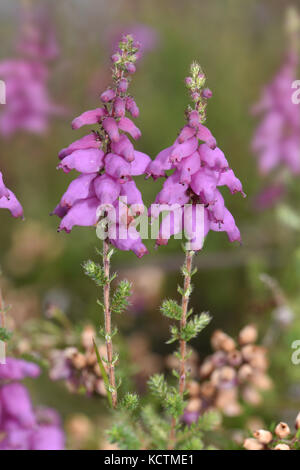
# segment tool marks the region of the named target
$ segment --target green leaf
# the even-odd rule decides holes
[[[182,307],[174,300],[170,299],[164,301],[160,309],[161,313],[165,316],[172,319],[179,321],[181,320],[182,314]]]
[[[97,360],[101,373],[103,379],[105,384],[108,396],[108,400],[111,407],[113,408],[111,391],[110,390],[110,385],[107,373],[104,366],[98,349],[94,339],[93,338],[93,343],[97,359]]]

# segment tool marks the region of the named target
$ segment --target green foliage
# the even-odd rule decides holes
[[[120,314],[124,312],[129,306],[130,304],[128,300],[131,294],[131,284],[130,282],[126,280],[122,280],[118,285],[112,297],[111,302],[111,311],[116,312],[114,313]]]
[[[211,319],[211,317],[207,314],[209,313],[203,313],[200,315],[195,315],[191,320],[187,322],[186,326],[181,329],[181,334],[180,339],[182,339],[188,342],[192,339],[197,337],[200,332],[210,323]]]
[[[182,314],[182,307],[174,300],[170,299],[164,301],[160,309],[161,313],[166,317],[176,320],[180,321]]]
[[[123,399],[120,405],[120,408],[131,412],[136,411],[139,406],[139,398],[137,394],[133,393],[127,393]]]
[[[101,287],[109,281],[105,275],[104,270],[104,268],[98,264],[90,260],[87,260],[83,265],[84,273],[95,282],[98,287]]]
[[[6,329],[7,328],[0,327],[0,340],[6,342],[10,340],[12,336],[13,333]]]
[[[119,422],[121,423],[114,424],[108,432],[108,436],[111,443],[117,444],[120,450],[141,450],[141,444],[139,439],[132,425],[123,421]]]

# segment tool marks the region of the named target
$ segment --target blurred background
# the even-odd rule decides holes
[[[57,305],[75,330],[87,323],[99,325],[101,313],[96,304],[96,287],[84,276],[81,265],[88,258],[96,259],[95,247],[100,248],[94,229],[75,228],[70,235],[57,232],[58,218],[48,216],[58,202],[71,178],[56,170],[58,151],[85,133],[72,131],[70,123],[75,116],[99,105],[99,95],[110,82],[110,56],[115,42],[123,32],[136,33],[145,47],[130,89],[141,111],[137,123],[143,134],[136,147],[154,158],[159,151],[172,143],[184,122],[184,111],[189,99],[183,83],[192,60],[199,61],[207,76],[207,84],[214,93],[209,103],[207,124],[243,185],[247,198],[225,192],[225,200],[241,231],[243,246],[228,243],[226,234],[211,232],[196,259],[198,269],[192,301],[195,312],[209,311],[214,320],[193,346],[201,358],[210,353],[209,337],[218,327],[234,337],[245,324],[252,322],[258,325],[260,338],[272,345],[270,364],[275,388],[261,413],[267,418],[293,415],[300,402],[300,367],[291,363],[292,342],[300,338],[300,311],[299,176],[291,178],[284,197],[272,208],[258,211],[257,196],[269,181],[259,175],[256,159],[251,149],[251,140],[258,121],[250,112],[264,85],[270,81],[281,65],[287,44],[284,22],[285,11],[290,2],[282,0],[187,0],[183,2],[179,0],[116,0],[112,2],[97,0],[26,1],[2,0],[0,6],[0,61],[21,56],[16,46],[23,23],[22,14],[29,4],[46,6],[59,49],[57,57],[48,64],[48,90],[51,100],[63,108],[63,112],[50,116],[47,131],[40,135],[18,129],[11,135],[0,135],[0,166],[8,185],[17,195],[25,210],[25,222],[13,219],[3,210],[0,215],[0,244],[1,288],[7,304],[12,305],[8,318],[19,338],[24,337],[23,329],[33,321],[46,321],[49,305]],[[132,253],[119,253],[113,257],[113,269],[134,282],[132,308],[117,321],[123,339],[120,348],[137,347],[141,342],[150,352],[150,369],[163,369],[161,357],[166,357],[174,349],[166,343],[169,326],[158,310],[163,297],[175,297],[183,256],[180,240],[172,240],[167,247],[154,250],[154,240],[147,242],[150,254],[139,261]],[[75,394],[70,396],[61,383],[51,382],[45,373],[35,384],[29,383],[36,401],[56,407],[68,422],[73,413],[82,413],[86,416],[99,415],[102,423],[106,418],[106,405],[101,398],[87,399]],[[138,179],[147,207],[153,200],[162,183]],[[282,294],[279,304],[286,307],[288,319],[282,323],[273,315],[278,306],[278,291]],[[261,281],[261,273],[266,273],[274,283],[266,282]],[[300,9],[300,2],[295,0],[294,5]]]

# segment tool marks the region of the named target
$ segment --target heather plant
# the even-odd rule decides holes
[[[112,327],[111,313],[121,314],[127,307],[130,294],[130,283],[124,280],[120,282],[115,290],[111,293],[111,284],[117,274],[110,274],[110,264],[114,249],[111,245],[121,250],[132,250],[139,258],[148,253],[134,225],[135,216],[143,211],[142,196],[132,177],[143,174],[150,161],[150,156],[135,150],[127,134],[135,140],[141,138],[141,133],[130,118],[125,115],[128,111],[135,119],[139,114],[139,110],[132,96],[127,93],[132,74],[137,70],[135,66],[139,44],[129,35],[123,37],[119,44],[119,48],[112,56],[112,73],[113,85],[100,94],[103,107],[85,112],[73,120],[72,125],[74,130],[86,125],[97,125],[96,129],[59,152],[60,163],[58,168],[62,168],[65,173],[75,170],[81,174],[71,183],[53,213],[62,218],[58,231],[65,230],[68,234],[75,225],[84,226],[94,226],[99,222],[97,230],[103,240],[103,252],[99,253],[103,261],[102,266],[88,260],[84,265],[84,271],[103,291],[103,301],[97,301],[104,313],[105,324],[100,333],[105,337],[107,358],[101,358],[97,348],[98,361],[103,377],[106,382],[106,373],[103,362],[107,364],[109,386],[107,382],[108,397],[113,407],[117,407],[117,384],[115,374],[115,366],[119,358],[113,351],[112,339],[117,330]],[[117,216],[108,221],[112,209]]]

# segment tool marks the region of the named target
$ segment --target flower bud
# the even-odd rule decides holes
[[[227,352],[231,351],[235,349],[235,341],[229,336],[225,333],[220,330],[216,330],[213,334],[211,340],[212,347],[216,350],[222,349],[223,350]]]
[[[136,70],[136,68],[134,64],[129,62],[125,64],[126,69],[129,74],[134,74]]]
[[[291,450],[289,446],[286,444],[279,444],[275,446],[274,450]]]
[[[204,88],[206,89],[203,89],[202,93],[202,97],[206,99],[208,99],[212,97],[212,91],[208,88]]]
[[[291,431],[290,430],[289,425],[288,427],[287,423],[281,422],[276,426],[275,431],[275,435],[282,439],[283,439],[289,436]]]
[[[243,364],[238,371],[238,380],[243,383],[244,382],[248,380],[252,376],[253,372],[253,370],[251,366],[247,364]]]
[[[118,91],[121,93],[126,93],[126,92],[128,88],[128,83],[127,79],[124,78],[120,80],[118,87]]]
[[[116,94],[115,90],[111,89],[108,89],[102,93],[100,97],[102,101],[102,102],[106,103],[111,101],[115,98]]]
[[[247,325],[240,331],[238,339],[240,345],[245,345],[250,343],[254,343],[257,339],[257,330],[254,325]]]
[[[254,432],[253,431],[253,436],[261,443],[265,445],[270,443],[272,441],[273,437],[271,432],[266,430],[261,429]]]
[[[243,447],[247,450],[263,450],[264,447],[262,443],[253,438],[247,438],[244,442]]]
[[[113,54],[111,57],[111,61],[114,63],[118,62],[120,59],[120,55],[117,53]]]
[[[188,87],[192,85],[193,81],[192,77],[186,77],[185,79],[185,83]]]

